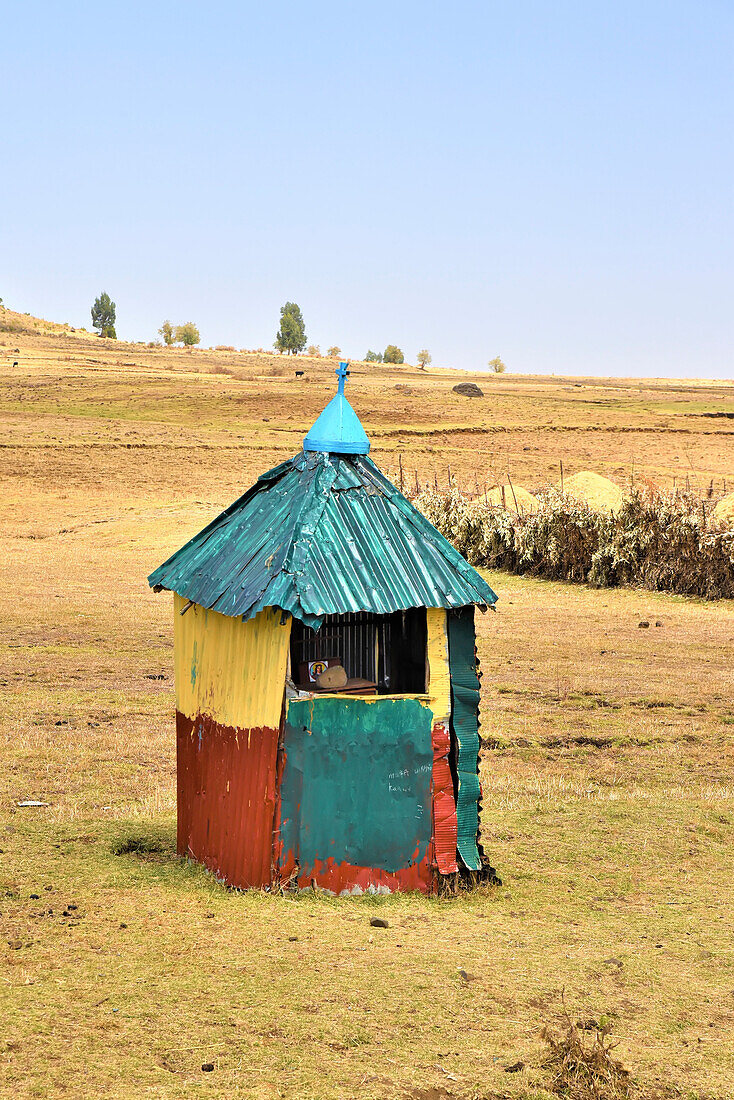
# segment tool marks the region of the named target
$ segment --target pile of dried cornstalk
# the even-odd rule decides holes
[[[628,490],[617,513],[598,512],[553,488],[538,494],[540,509],[532,514],[524,514],[468,498],[455,487],[445,490],[427,489],[413,501],[425,515],[473,565],[558,580],[587,582],[598,587],[629,585],[710,599],[734,598],[734,528],[713,521],[710,503],[687,491]]]

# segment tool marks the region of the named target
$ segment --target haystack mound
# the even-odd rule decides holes
[[[489,504],[503,506],[508,510],[516,511],[520,513],[529,514],[539,510],[539,502],[535,496],[523,487],[515,484],[511,485],[508,483],[488,490],[487,499]]]
[[[521,486],[507,483],[503,485],[494,487],[486,492],[486,497],[482,494],[474,499],[469,507],[478,510],[482,507],[487,505],[491,507],[502,507],[506,510],[516,512],[520,514],[530,514],[538,511],[540,505],[536,497],[526,489]]]
[[[713,515],[714,520],[727,525],[734,526],[734,492],[731,492],[721,499],[714,508]]]
[[[593,510],[612,513],[618,511],[621,505],[623,497],[621,489],[612,481],[591,471],[583,471],[564,479],[563,486],[563,491],[577,501],[587,505]]]

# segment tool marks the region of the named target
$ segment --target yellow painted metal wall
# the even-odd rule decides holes
[[[247,622],[193,605],[183,616],[179,613],[188,601],[176,594],[174,598],[174,647],[176,703],[179,712],[192,719],[201,714],[210,716],[223,725],[245,729],[260,727],[279,728],[289,645],[291,619],[281,626],[281,610],[266,609]]]
[[[447,612],[442,608],[428,608],[426,612],[427,618],[427,649],[429,673],[428,691],[430,698],[430,707],[433,713],[435,723],[443,723],[448,726],[451,709],[451,700],[447,621]]]

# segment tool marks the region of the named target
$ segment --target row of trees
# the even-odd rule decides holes
[[[93,327],[103,338],[116,339],[115,323],[116,319],[116,305],[107,292],[102,292],[95,300],[91,310],[92,323]],[[158,332],[168,347],[178,343],[189,347],[200,343],[200,334],[197,326],[191,321],[175,326],[169,320],[165,320]]]
[[[172,346],[176,344],[181,344],[188,347],[196,345],[200,343],[200,336],[198,328],[194,323],[190,321],[183,324],[174,326],[169,320],[165,320],[158,332],[167,346]]]
[[[342,355],[342,350],[338,346],[334,345],[327,348],[325,355],[330,358],[340,358]],[[309,345],[306,351],[306,355],[312,357],[321,357],[322,355],[319,345]]]
[[[395,345],[388,345],[383,353],[368,350],[364,358],[365,362],[396,364],[403,364],[405,360],[402,350]],[[427,360],[430,362],[430,355]]]
[[[295,302],[286,302],[280,311],[280,323],[274,346],[280,353],[299,354],[306,348],[307,339],[304,319],[300,308]],[[107,293],[103,292],[96,300],[91,310],[93,326],[102,337],[116,339],[115,323],[116,319],[116,306]],[[179,344],[189,347],[200,344],[200,334],[197,326],[191,321],[175,326],[167,319],[158,331],[167,347]],[[368,350],[364,358],[366,362],[393,364],[404,364],[403,351],[395,345],[388,345],[382,353]],[[417,362],[424,371],[433,361],[428,349],[421,349],[417,355]],[[498,355],[487,364],[496,373],[504,373],[506,366]],[[327,357],[338,358],[342,355],[341,349],[335,345],[328,348],[326,352]],[[315,345],[309,345],[307,353],[312,356],[320,356],[320,348]]]
[[[384,353],[368,350],[365,356],[365,362],[402,364],[404,360],[403,352],[394,345],[388,345]],[[432,363],[432,357],[428,349],[421,349],[417,354],[417,361],[421,369],[425,370]],[[497,373],[502,373],[506,370],[506,366],[500,357],[496,357],[487,364]]]
[[[274,346],[280,353],[299,354],[306,348],[307,340],[302,312],[297,303],[287,301],[280,311],[280,324],[275,341]],[[368,350],[365,356],[367,362],[402,364],[404,360],[404,355],[401,349],[394,345],[388,345],[383,353]],[[423,369],[432,359],[430,354],[424,349],[417,355]],[[340,357],[342,353],[338,346],[331,346],[326,353],[328,357]],[[317,345],[309,345],[307,353],[317,357],[321,352]]]
[[[302,312],[297,303],[287,301],[280,311],[280,324],[274,346],[280,353],[299,354],[306,348],[307,340]],[[376,352],[370,349],[365,354],[364,361],[373,363],[404,364],[404,352],[395,345],[388,345],[383,352]],[[432,363],[432,357],[428,349],[421,349],[417,355],[417,361],[421,369],[425,370]],[[498,355],[487,364],[497,373],[503,373],[507,367]],[[327,357],[340,357],[343,351],[337,346],[331,346],[326,353]],[[306,353],[311,356],[320,356],[320,347],[310,344]]]

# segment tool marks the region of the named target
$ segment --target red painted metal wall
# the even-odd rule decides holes
[[[276,773],[278,730],[266,728],[240,730],[221,725],[206,715],[192,720],[177,711],[177,782],[178,804],[177,845],[179,854],[192,856],[229,884],[240,888],[265,886],[271,882],[273,830],[276,795]]]
[[[456,858],[457,842],[457,813],[451,772],[448,758],[450,750],[450,733],[444,724],[436,723],[432,730],[432,742],[434,757],[432,781],[434,866],[443,874],[449,874],[459,870]]]

